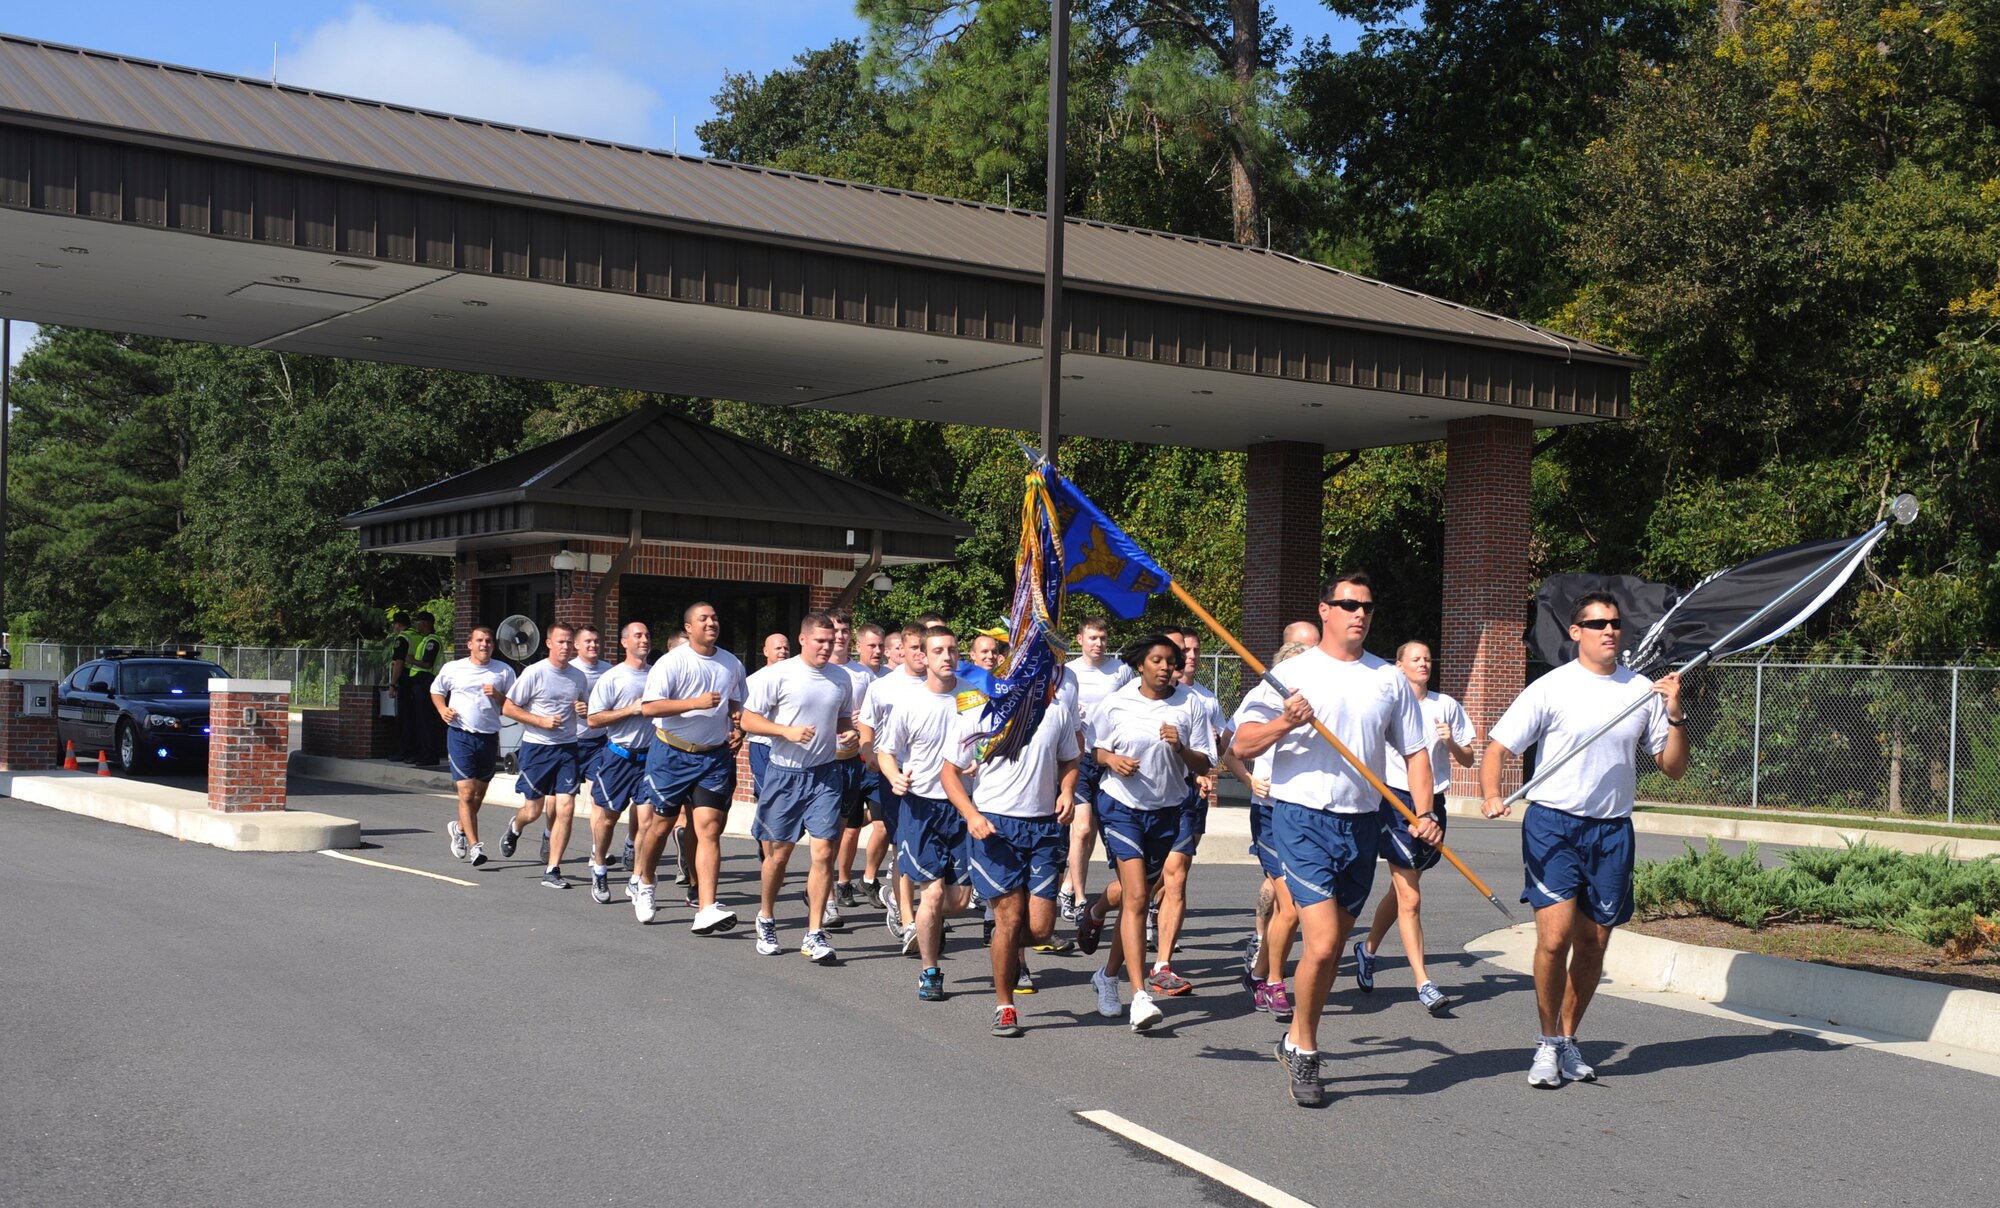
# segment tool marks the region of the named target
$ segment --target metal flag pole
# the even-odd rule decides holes
[[[12,655],[7,638],[7,615],[5,607],[6,544],[8,517],[7,507],[9,422],[11,417],[10,389],[12,368],[11,347],[11,320],[0,316],[0,669],[10,668]]]
[[[1251,670],[1283,700],[1291,696],[1291,691],[1280,681],[1232,634],[1175,581],[1169,580],[1169,586],[1174,595],[1235,652]],[[1324,724],[1316,717],[1309,720],[1313,728],[1343,759],[1359,772],[1383,799],[1395,807],[1413,827],[1417,824],[1416,815]],[[1481,895],[1511,922],[1516,917],[1487,885],[1441,842],[1436,849],[1455,867]]]
[[[1067,95],[1070,0],[1052,0],[1048,105],[1045,273],[1042,334],[1044,354],[1041,400],[1042,458],[1051,466],[1056,465],[1060,434],[1060,386],[1061,376],[1063,247],[1065,220]]]
[[[1736,638],[1752,628],[1827,572],[1880,537],[1891,524],[1908,525],[1917,517],[1919,506],[1914,496],[1905,493],[1896,497],[1891,506],[1891,515],[1851,542],[1836,554],[1676,670],[1679,675],[1694,671],[1709,661]],[[1510,806],[1523,798],[1576,756],[1650,701],[1653,694],[1648,693],[1639,697],[1580,742],[1549,763],[1538,768],[1535,776],[1504,800]]]

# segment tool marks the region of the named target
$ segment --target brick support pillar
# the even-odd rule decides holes
[[[1441,690],[1461,701],[1481,738],[1525,685],[1524,607],[1529,597],[1530,461],[1533,445],[1531,422],[1502,416],[1451,420],[1448,425],[1443,578],[1443,629],[1438,681]],[[1510,789],[1519,783],[1517,762],[1503,779]]]
[[[572,572],[572,594],[566,597],[560,595],[559,591],[554,603],[555,611],[554,622],[574,626],[593,622],[594,596],[598,583],[604,577],[599,573],[580,569]],[[577,552],[578,561],[584,561],[586,556]]]
[[[384,686],[346,685],[341,688],[338,708],[302,711],[301,749],[306,755],[348,759],[388,758],[395,753],[399,742],[399,718],[380,716],[380,694],[387,690]]]
[[[1260,659],[1267,659],[1279,644],[1284,626],[1296,620],[1316,620],[1316,606],[1324,578],[1322,548],[1324,508],[1323,445],[1285,441],[1251,445],[1248,450],[1242,640]]]
[[[31,771],[52,769],[60,765],[54,709],[55,678],[47,674],[9,669],[0,671],[0,771]],[[37,715],[27,715],[32,705]]]
[[[226,812],[278,811],[286,809],[289,732],[290,682],[277,680],[210,679],[209,807]]]

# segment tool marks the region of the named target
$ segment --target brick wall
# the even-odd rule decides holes
[[[1284,626],[1292,621],[1317,619],[1316,605],[1324,577],[1322,551],[1324,503],[1322,445],[1299,442],[1271,442],[1249,446],[1247,466],[1243,641],[1261,659],[1268,659],[1278,646]]]
[[[55,768],[61,764],[54,716],[28,717],[23,715],[24,692],[31,686],[47,693],[53,701],[54,677],[24,671],[0,670],[0,771],[34,771]]]
[[[301,750],[308,755],[348,759],[389,758],[395,754],[399,743],[399,718],[379,716],[378,694],[384,689],[379,687],[347,685],[342,688],[337,709],[306,710],[302,714]]]
[[[1506,416],[1451,420],[1448,426],[1443,583],[1443,631],[1438,670],[1440,690],[1459,699],[1482,737],[1525,685],[1525,648],[1521,639],[1529,584],[1531,421]],[[1519,783],[1517,761],[1508,768],[1504,781],[1510,790]]]
[[[209,772],[209,807],[227,812],[273,811],[286,809],[290,684],[285,681],[214,679],[209,682],[211,697]],[[248,715],[253,710],[257,715],[254,723]]]

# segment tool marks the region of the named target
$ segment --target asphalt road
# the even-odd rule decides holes
[[[1464,999],[1447,1019],[1417,1008],[1394,940],[1373,996],[1343,976],[1321,1033],[1330,1106],[1297,1110],[1269,1050],[1282,1027],[1251,1010],[1231,979],[1256,876],[1249,866],[1197,865],[1182,969],[1198,992],[1166,1003],[1167,1025],[1144,1037],[1094,1015],[1087,957],[1040,957],[1022,1040],[990,1038],[991,987],[974,920],[951,937],[944,1004],[914,998],[916,963],[897,954],[879,920],[835,934],[839,965],[814,968],[802,956],[756,957],[747,925],[723,937],[694,938],[678,905],[642,928],[625,905],[539,887],[536,860],[495,861],[475,873],[446,853],[444,798],[295,783],[295,804],[363,819],[367,858],[478,882],[471,888],[321,856],[235,854],[0,799],[0,1203],[25,1205],[690,1204],[1245,1202],[1233,1192],[1077,1118],[1080,1109],[1108,1109],[1315,1204],[1545,1205],[1550,1203],[1832,1205],[1984,1201],[1995,1084],[1983,1076],[1609,997],[1597,999],[1582,1044],[1601,1081],[1537,1092],[1524,1081],[1535,1028],[1527,980],[1464,956],[1463,944],[1501,922],[1447,867],[1426,877],[1433,977]],[[1452,846],[1507,897],[1518,891],[1517,829],[1459,819]],[[754,914],[754,848],[730,843],[724,899]],[[795,945],[803,911],[791,898],[780,931]],[[1643,856],[1676,853],[1680,841],[1639,837]]]

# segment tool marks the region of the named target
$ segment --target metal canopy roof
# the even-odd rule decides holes
[[[0,35],[0,262],[16,317],[324,354],[1005,427],[1035,424],[1043,215],[613,145]],[[1350,447],[1441,437],[1447,418],[1510,413],[1546,425],[1625,417],[1635,359],[1607,348],[1269,251],[1077,221],[1066,241],[1066,431],[1227,449],[1279,438]]]
[[[948,560],[970,527],[945,514],[652,405],[625,416],[401,495],[346,517],[343,524],[359,530],[364,551],[448,554],[537,540],[581,537],[628,538],[636,508],[642,539],[686,544],[826,554],[868,554],[879,536],[884,563]]]

